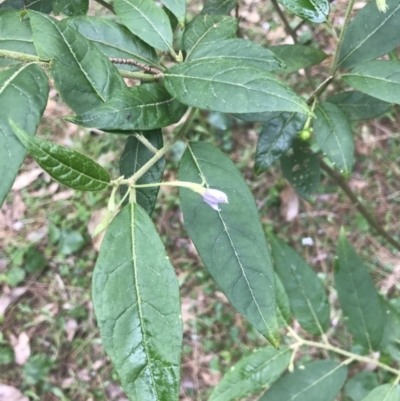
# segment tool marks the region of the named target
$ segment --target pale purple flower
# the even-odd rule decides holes
[[[218,204],[221,203],[229,203],[228,200],[227,196],[224,192],[214,189],[206,189],[203,195],[203,200],[216,211],[220,211],[219,207],[218,209]]]

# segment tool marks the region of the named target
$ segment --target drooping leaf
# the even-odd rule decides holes
[[[389,384],[385,384],[378,387],[377,387],[368,394],[362,401],[400,401],[400,391],[397,385]]]
[[[154,49],[130,32],[127,28],[122,25],[103,18],[88,16],[83,17],[72,18],[67,20],[68,25],[78,30],[79,33],[94,43],[98,49],[104,53],[109,58],[115,58],[132,59],[137,61],[146,65],[158,67],[158,61],[156,53]],[[136,66],[116,64],[118,68],[131,71],[139,70]]]
[[[191,60],[207,59],[208,60],[223,60],[231,62],[239,61],[263,70],[270,71],[284,67],[283,63],[269,50],[253,42],[242,39],[225,39],[211,44],[198,47],[191,53]]]
[[[103,344],[120,378],[124,389],[130,400],[156,401],[179,400],[180,360],[182,341],[182,325],[178,285],[177,280],[162,243],[150,218],[138,204],[131,203],[124,207],[111,223],[105,235],[94,271],[92,289],[94,306]]]
[[[322,23],[326,21],[329,14],[329,0],[278,0],[283,6],[301,18],[310,22],[318,23]]]
[[[180,193],[181,204],[185,225],[193,242],[205,265],[214,279],[224,292],[233,306],[276,347],[279,341],[276,318],[275,283],[270,255],[253,197],[244,179],[234,164],[220,151],[208,143],[196,142],[189,145],[181,160],[179,175],[179,180],[199,183],[204,179],[208,188],[218,189],[227,195],[229,203],[221,206],[221,211],[214,210],[204,201],[200,195],[186,188],[181,188]]]
[[[275,273],[275,278],[276,296],[277,304],[278,320],[279,326],[284,327],[291,323],[291,313],[289,299],[284,287],[278,275]]]
[[[360,401],[371,391],[376,387],[379,386],[379,382],[377,374],[373,372],[369,371],[363,371],[353,376],[346,384],[345,387],[345,395],[353,401]]]
[[[279,112],[264,112],[262,113],[234,113],[233,115],[237,118],[244,121],[249,122],[268,122],[275,118],[280,116],[282,114]]]
[[[285,289],[288,296],[293,314],[303,328],[305,330],[312,334],[319,335],[328,329],[330,322],[330,314],[329,305],[326,294],[321,282],[316,274],[298,253],[293,249],[275,236],[270,235],[269,239],[276,272],[280,279]]]
[[[85,15],[88,11],[89,5],[89,0],[53,0],[53,11],[55,15],[63,14],[69,16]]]
[[[0,169],[2,176],[0,183],[0,206],[3,202],[12,185],[20,167],[27,153],[25,148],[14,134],[12,129],[9,124],[8,119],[12,119],[17,122],[30,135],[35,135],[39,122],[47,103],[49,88],[47,76],[41,68],[34,64],[21,64],[0,72]]]
[[[186,60],[189,60],[193,51],[201,49],[204,46],[218,42],[225,39],[230,39],[235,37],[238,26],[237,20],[228,16],[219,16],[197,15],[187,26],[183,34],[183,48],[187,53]]]
[[[282,173],[299,195],[306,200],[312,200],[315,192],[317,191],[320,181],[320,167],[317,155],[312,152],[306,143],[298,139],[293,142],[292,149],[290,153],[282,155],[280,159]]]
[[[309,401],[313,400],[324,401],[331,401],[335,400],[338,393],[343,385],[347,375],[347,368],[338,364],[337,362],[329,360],[322,360],[320,361],[310,362],[301,369],[297,369],[293,372],[282,377],[269,388],[265,394],[261,397],[259,401]]]
[[[162,2],[167,8],[177,19],[181,28],[183,29],[185,25],[186,7],[186,0],[162,0]]]
[[[40,166],[52,177],[68,187],[85,191],[97,191],[106,188],[110,181],[110,177],[107,171],[98,164],[86,156],[70,149],[62,147],[34,136],[30,135],[10,120],[10,125],[16,135],[21,142]]]
[[[307,118],[303,115],[294,113],[281,113],[281,114],[265,123],[259,135],[257,146],[254,170],[257,175],[267,170],[274,161],[278,159],[288,151],[297,135],[302,129]]]
[[[91,127],[95,127],[106,130],[150,130],[166,126],[178,122],[186,111],[187,107],[175,100],[165,89],[161,84],[147,84],[144,85],[127,88],[115,94],[113,98],[93,110],[75,117],[68,118],[68,120],[76,124]]]
[[[337,258],[335,266],[335,287],[337,291],[341,307],[346,317],[346,323],[350,332],[354,337],[356,341],[371,351],[376,350],[381,341],[385,324],[386,316],[373,282],[366,268],[352,246],[347,239],[342,227],[339,237],[337,252]]]
[[[372,60],[389,52],[400,44],[400,38],[398,34],[398,28],[400,25],[400,3],[396,0],[386,0],[388,8],[386,12],[379,12],[375,2],[369,2],[359,11],[355,17],[350,23],[346,31],[339,58],[338,67],[349,68],[363,64],[367,61]]]
[[[358,90],[369,95],[387,102],[400,104],[400,61],[387,61],[379,60],[377,61],[371,61],[363,64],[346,74],[342,75],[342,79],[349,85]]]
[[[26,9],[35,10],[39,12],[49,14],[52,10],[52,2],[48,0],[4,0],[0,5],[0,9],[15,9],[22,10]]]
[[[257,350],[239,360],[224,376],[210,395],[208,401],[228,401],[241,399],[249,395],[257,393],[267,386],[270,385],[278,379],[290,363],[291,350],[286,347],[282,347],[278,350],[269,347],[265,347]]]
[[[131,176],[145,164],[154,154],[134,136],[129,136],[125,145],[124,151],[119,162],[120,174],[127,178]],[[136,192],[136,202],[150,215],[154,208],[158,193],[159,186],[146,188],[138,188]],[[165,163],[165,158],[163,157],[146,172],[136,183],[140,185],[155,183],[159,183],[162,179]],[[151,131],[143,131],[145,137],[156,149],[160,149],[163,145],[162,131],[159,129]],[[122,196],[126,193],[127,188],[122,186],[121,191]]]
[[[313,120],[314,134],[321,151],[325,154],[339,171],[345,175],[349,175],[351,173],[354,160],[354,140],[351,126],[345,114],[339,107],[332,103],[325,102],[317,106],[315,111],[316,119]]]
[[[271,73],[257,69],[239,61],[231,62],[224,60],[211,60],[203,59],[179,64],[167,70],[164,75],[164,84],[169,93],[182,103],[192,106],[210,110],[231,113],[249,113],[271,111],[290,111],[310,115],[311,113],[306,103],[287,86],[280,81]]]
[[[68,26],[66,20],[58,21],[51,17],[29,10],[29,15],[33,34],[33,38],[37,53],[41,59],[47,60],[51,59],[50,72],[54,79],[56,88],[67,105],[77,113],[84,113],[105,102],[115,95],[117,91],[125,87],[125,83],[115,67],[110,62],[106,56],[91,42],[78,33],[75,29]]]
[[[114,0],[113,4],[115,12],[122,22],[131,32],[156,49],[167,51],[172,51],[172,40],[173,38],[171,26],[167,15],[153,0]]]
[[[400,335],[400,315],[398,310],[388,303],[384,301],[383,306],[386,316],[386,320],[383,334],[381,344],[380,342],[379,348],[382,352],[388,354],[394,361],[400,362],[400,345],[399,341]]]
[[[207,0],[201,12],[202,14],[215,15],[229,15],[231,11],[235,8],[237,4],[237,0]]]
[[[350,120],[365,120],[377,117],[387,112],[390,108],[391,104],[380,100],[366,94],[356,91],[347,91],[345,92],[341,92],[327,98],[327,102],[333,103],[340,107]]]
[[[280,74],[291,73],[310,66],[318,64],[324,60],[328,55],[316,48],[309,46],[296,44],[294,45],[284,45],[272,46],[268,49],[275,54],[286,66],[286,68],[282,68],[274,72]]]

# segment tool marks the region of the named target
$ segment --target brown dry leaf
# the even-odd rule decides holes
[[[26,332],[21,332],[18,337],[17,337],[10,333],[10,342],[14,351],[15,357],[15,362],[19,365],[24,365],[28,360],[30,356],[30,346],[29,341],[30,341],[29,337]]]
[[[29,401],[29,397],[25,396],[17,389],[15,387],[2,384],[0,384],[0,401]]]
[[[291,186],[287,186],[280,194],[280,198],[281,202],[280,207],[280,213],[283,218],[287,221],[291,221],[295,219],[299,212],[299,198],[294,190]]]
[[[26,292],[27,288],[28,287],[16,287],[8,294],[1,297],[0,298],[0,316],[4,314],[8,306],[15,300],[21,296]]]
[[[250,12],[244,11],[240,13],[241,17],[242,18],[243,18],[249,22],[254,24],[259,22],[261,17],[260,18],[260,14],[256,12]]]
[[[67,335],[67,341],[70,342],[72,341],[74,337],[78,327],[78,323],[77,322],[75,319],[67,319],[65,324],[65,328]]]
[[[88,223],[88,231],[91,236],[92,236],[97,226],[108,216],[109,212],[107,208],[104,208],[94,211]],[[96,251],[100,251],[101,243],[104,237],[105,233],[106,230],[101,231],[96,237],[92,238],[92,244]]]
[[[74,195],[75,194],[75,190],[71,189],[69,190],[64,191],[53,195],[52,198],[52,199],[54,202],[68,199]]]
[[[31,170],[20,174],[19,174],[16,179],[12,187],[12,190],[17,191],[18,191],[28,186],[35,181],[36,181],[39,176],[44,171],[40,168],[35,168]]]

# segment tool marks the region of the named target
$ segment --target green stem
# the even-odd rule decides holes
[[[172,186],[189,188],[195,190],[196,193],[197,191],[198,193],[197,188],[204,191],[206,189],[204,186],[205,183],[197,184],[197,183],[181,181],[170,181],[166,182],[155,183],[145,184],[137,184],[133,185],[133,188],[146,188],[160,186]],[[123,181],[121,181],[121,184],[125,184],[129,183],[129,179]]]
[[[139,141],[153,153],[157,153],[158,149],[151,144],[143,135],[139,134],[135,134],[136,139]]]
[[[147,82],[154,82],[162,78],[162,74],[158,75],[147,74],[142,72],[137,71],[133,71],[119,70],[120,75],[125,78],[128,78],[135,79]]]

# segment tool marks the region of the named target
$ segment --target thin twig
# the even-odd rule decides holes
[[[274,7],[283,23],[284,23],[286,32],[293,38],[294,43],[298,43],[298,41],[297,36],[295,32],[291,27],[285,15],[282,10],[281,10],[277,1],[278,0],[271,0]]]
[[[115,14],[115,13],[114,9],[112,5],[103,0],[94,0],[98,3],[109,10],[113,13]]]
[[[132,59],[116,58],[112,58],[108,59],[114,64],[118,64],[131,65],[138,67],[140,69],[149,73],[157,75],[162,74],[162,71],[156,68],[145,65]]]

